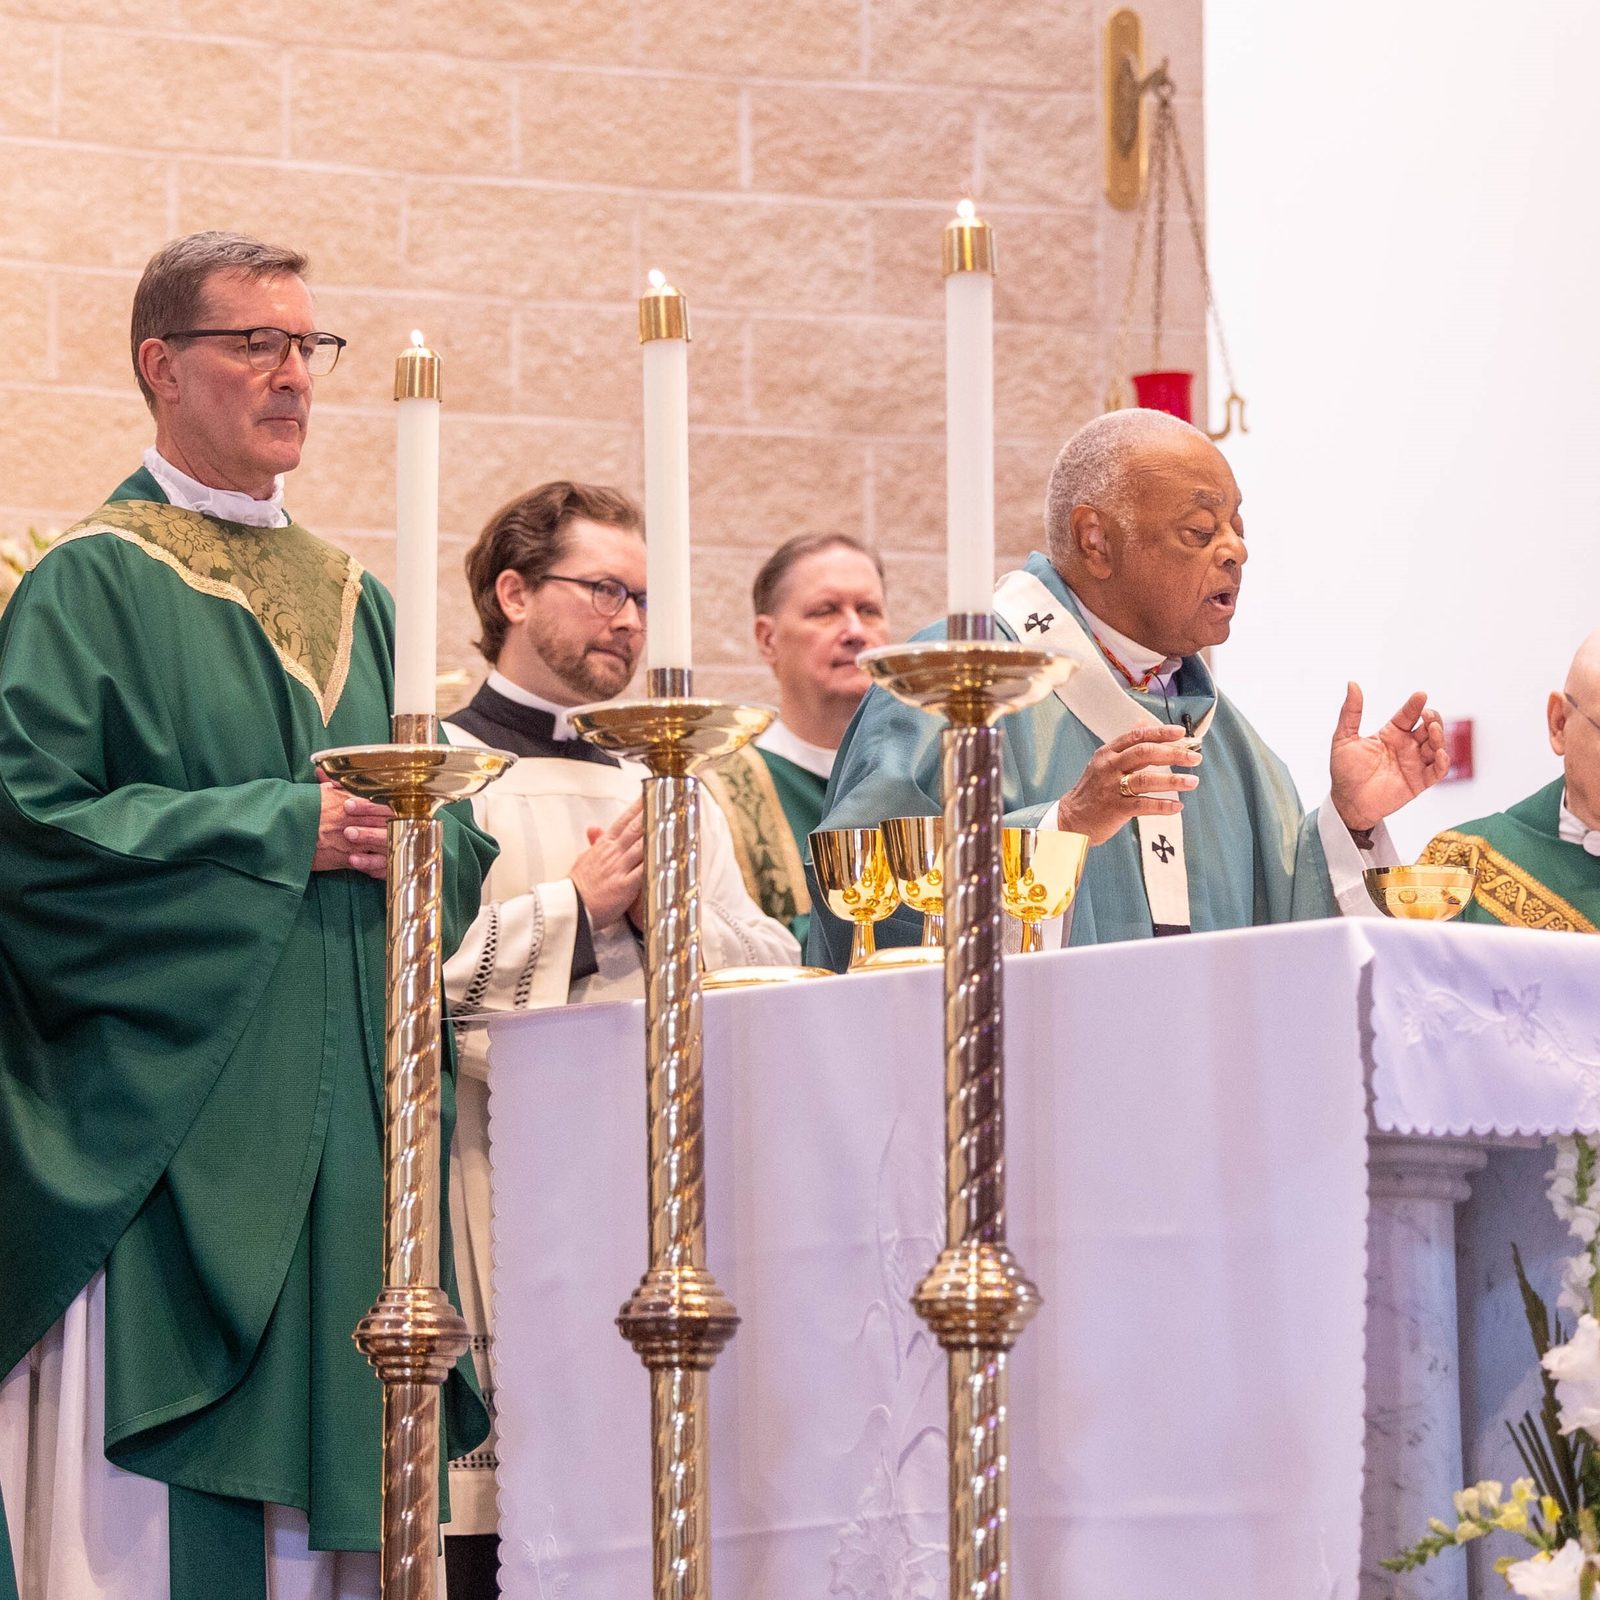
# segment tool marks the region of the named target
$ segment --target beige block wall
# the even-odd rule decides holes
[[[301,519],[392,578],[392,362],[415,325],[446,359],[441,664],[479,673],[460,559],[477,528],[508,496],[552,476],[586,477],[642,491],[634,296],[657,264],[691,297],[696,651],[705,691],[769,695],[766,674],[750,664],[748,582],[765,553],[791,533],[828,527],[863,535],[887,555],[896,629],[910,633],[943,608],[943,390],[939,231],[956,197],[972,193],[997,230],[997,512],[1002,565],[1038,543],[1043,484],[1056,448],[1105,395],[1134,226],[1102,201],[1098,51],[1106,0],[323,0],[288,12],[242,0],[0,0],[0,331],[10,358],[0,379],[0,532],[64,525],[93,507],[133,466],[151,431],[127,364],[127,311],[142,263],[167,238],[202,227],[240,228],[308,251],[321,324],[353,341],[336,373],[319,384],[310,442],[289,501]],[[1169,56],[1198,181],[1201,0],[1152,0],[1142,7],[1153,57]],[[1199,282],[1176,230],[1167,361],[1203,368]]]

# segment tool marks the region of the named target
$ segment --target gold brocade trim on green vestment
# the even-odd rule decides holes
[[[61,536],[51,547],[52,552],[78,539],[108,533],[130,543],[169,568],[194,591],[242,606],[255,617],[284,670],[314,696],[324,727],[330,722],[348,676],[363,569],[360,563],[292,522],[284,527],[264,528],[223,521],[178,507],[147,501],[110,502]]]
[[[1596,925],[1576,908],[1482,838],[1449,830],[1432,839],[1419,859],[1419,864],[1463,866],[1476,870],[1474,899],[1486,912],[1508,926],[1555,931],[1596,933]]]
[[[804,864],[767,765],[754,747],[749,745],[706,770],[703,781],[728,817],[738,863],[749,894],[767,915],[786,924],[811,911]]]

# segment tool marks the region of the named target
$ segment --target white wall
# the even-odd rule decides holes
[[[1439,786],[1392,825],[1407,858],[1437,829],[1510,803],[1558,773],[1543,732],[1543,707],[1581,637],[1600,624],[1600,220],[1600,101],[1588,79],[1600,49],[1600,5],[1576,0],[1353,0],[1304,6],[1288,0],[1205,0],[1208,223],[1212,269],[1239,381],[1251,404],[1250,435],[1224,443],[1243,491],[1251,555],[1238,623],[1217,664],[1230,693],[1291,765],[1309,806],[1326,792],[1326,745],[1347,676],[1366,689],[1370,723],[1422,686],[1445,715],[1476,719],[1478,779]],[[1220,420],[1221,366],[1213,358],[1213,417]]]

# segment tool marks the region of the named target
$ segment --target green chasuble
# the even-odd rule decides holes
[[[804,950],[811,917],[805,867],[806,844],[809,834],[821,825],[828,780],[773,752],[750,744],[717,764],[707,775],[707,785],[727,815],[741,871],[750,894],[765,914],[787,925]]]
[[[1421,862],[1473,866],[1477,874],[1473,896],[1461,920],[1558,931],[1595,933],[1600,925],[1600,859],[1589,855],[1580,844],[1559,837],[1559,816],[1565,781],[1560,778],[1507,810],[1463,824],[1434,837],[1420,858]]]
[[[355,871],[311,872],[320,808],[312,751],[388,740],[393,627],[391,597],[351,559],[298,527],[250,528],[172,507],[143,471],[45,555],[0,616],[0,1359],[8,1372],[103,1265],[106,1272],[106,1456],[171,1488],[174,1595],[216,1593],[218,1550],[240,1552],[233,1597],[262,1593],[262,1500],[306,1509],[312,1549],[379,1547],[381,1386],[350,1338],[381,1284],[385,891]],[[495,848],[460,807],[445,814],[443,932],[448,955],[472,919]],[[482,1440],[488,1423],[464,1361],[444,1390],[451,1454]],[[443,1082],[444,1150],[454,1115],[453,1068]],[[0,1547],[0,1595],[12,1564]]]
[[[1199,787],[1182,798],[1191,928],[1196,932],[1334,915],[1337,909],[1314,816],[1305,816],[1287,770],[1225,696],[1219,694],[1199,657],[1186,657],[1175,675],[1171,694],[1127,692],[1154,723],[1179,723],[1187,712],[1194,726],[1215,706],[1215,717],[1205,735]],[[943,719],[901,704],[882,688],[872,688],[849,727],[829,786],[824,827],[865,826],[894,816],[933,815],[942,811],[940,737]],[[1038,704],[1003,718],[1003,801],[1006,825],[1036,826],[1078,779],[1101,741],[1053,694]],[[1071,924],[1072,945],[1152,937],[1154,930],[1140,864],[1138,835],[1129,825],[1089,853]],[[806,959],[841,971],[847,965],[851,930],[821,902],[813,882],[814,910]],[[1089,631],[1062,579],[1045,556],[1035,551],[1025,566],[1061,603],[1063,619],[1085,633]],[[915,943],[923,920],[902,907],[876,929],[879,944]],[[942,622],[916,635],[920,640],[945,637]],[[1013,639],[1014,633],[997,617],[999,635]]]

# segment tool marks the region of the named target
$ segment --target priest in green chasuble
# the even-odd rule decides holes
[[[1361,736],[1362,694],[1352,682],[1334,724],[1328,800],[1307,817],[1285,767],[1215,683],[1201,652],[1230,636],[1247,557],[1240,491],[1223,456],[1203,433],[1161,411],[1124,410],[1096,418],[1065,444],[1053,468],[1046,497],[1046,549],[1000,580],[993,603],[1000,635],[1063,649],[1077,666],[1057,694],[1002,721],[1004,805],[1007,825],[1078,830],[1092,841],[1070,927],[1071,943],[1084,944],[1253,925],[1366,909],[1361,868],[1395,861],[1383,820],[1449,770],[1440,719],[1416,693],[1374,735]],[[851,725],[830,786],[825,828],[940,812],[940,722],[874,687]],[[849,929],[823,907],[814,909],[807,958],[838,969],[848,959]],[[921,921],[902,910],[879,928],[880,942],[913,942]],[[917,637],[943,637],[942,623]]]
[[[1477,871],[1473,896],[1461,920],[1557,931],[1595,933],[1600,927],[1600,631],[1586,638],[1572,661],[1563,689],[1549,694],[1546,722],[1552,751],[1562,759],[1562,775],[1505,811],[1464,823],[1433,838],[1420,859],[1424,862],[1470,866]]]
[[[786,923],[803,946],[811,916],[805,868],[808,835],[821,824],[826,793],[838,746],[871,681],[857,663],[859,652],[890,640],[881,561],[863,545],[844,533],[796,535],[778,548],[757,573],[752,589],[755,643],[778,683],[779,716],[755,741],[707,771],[706,783],[729,819],[747,888],[768,915]]]
[[[0,616],[0,1279],[6,1312],[0,1322],[0,1595],[136,1600],[291,1600],[377,1594],[381,1386],[350,1338],[381,1284],[386,811],[318,780],[313,751],[389,738],[393,634],[391,598],[355,561],[294,522],[284,508],[282,478],[300,462],[316,377],[333,369],[342,341],[318,329],[302,256],[235,235],[204,233],[174,242],[152,259],[134,297],[131,354],[156,430],[142,467],[45,554]],[[461,811],[444,820],[443,937],[449,951],[472,920],[494,848]],[[443,1411],[453,1452],[480,1441],[487,1420],[464,1363],[444,1389]],[[443,1100],[447,1140],[454,1092],[447,1072]]]

